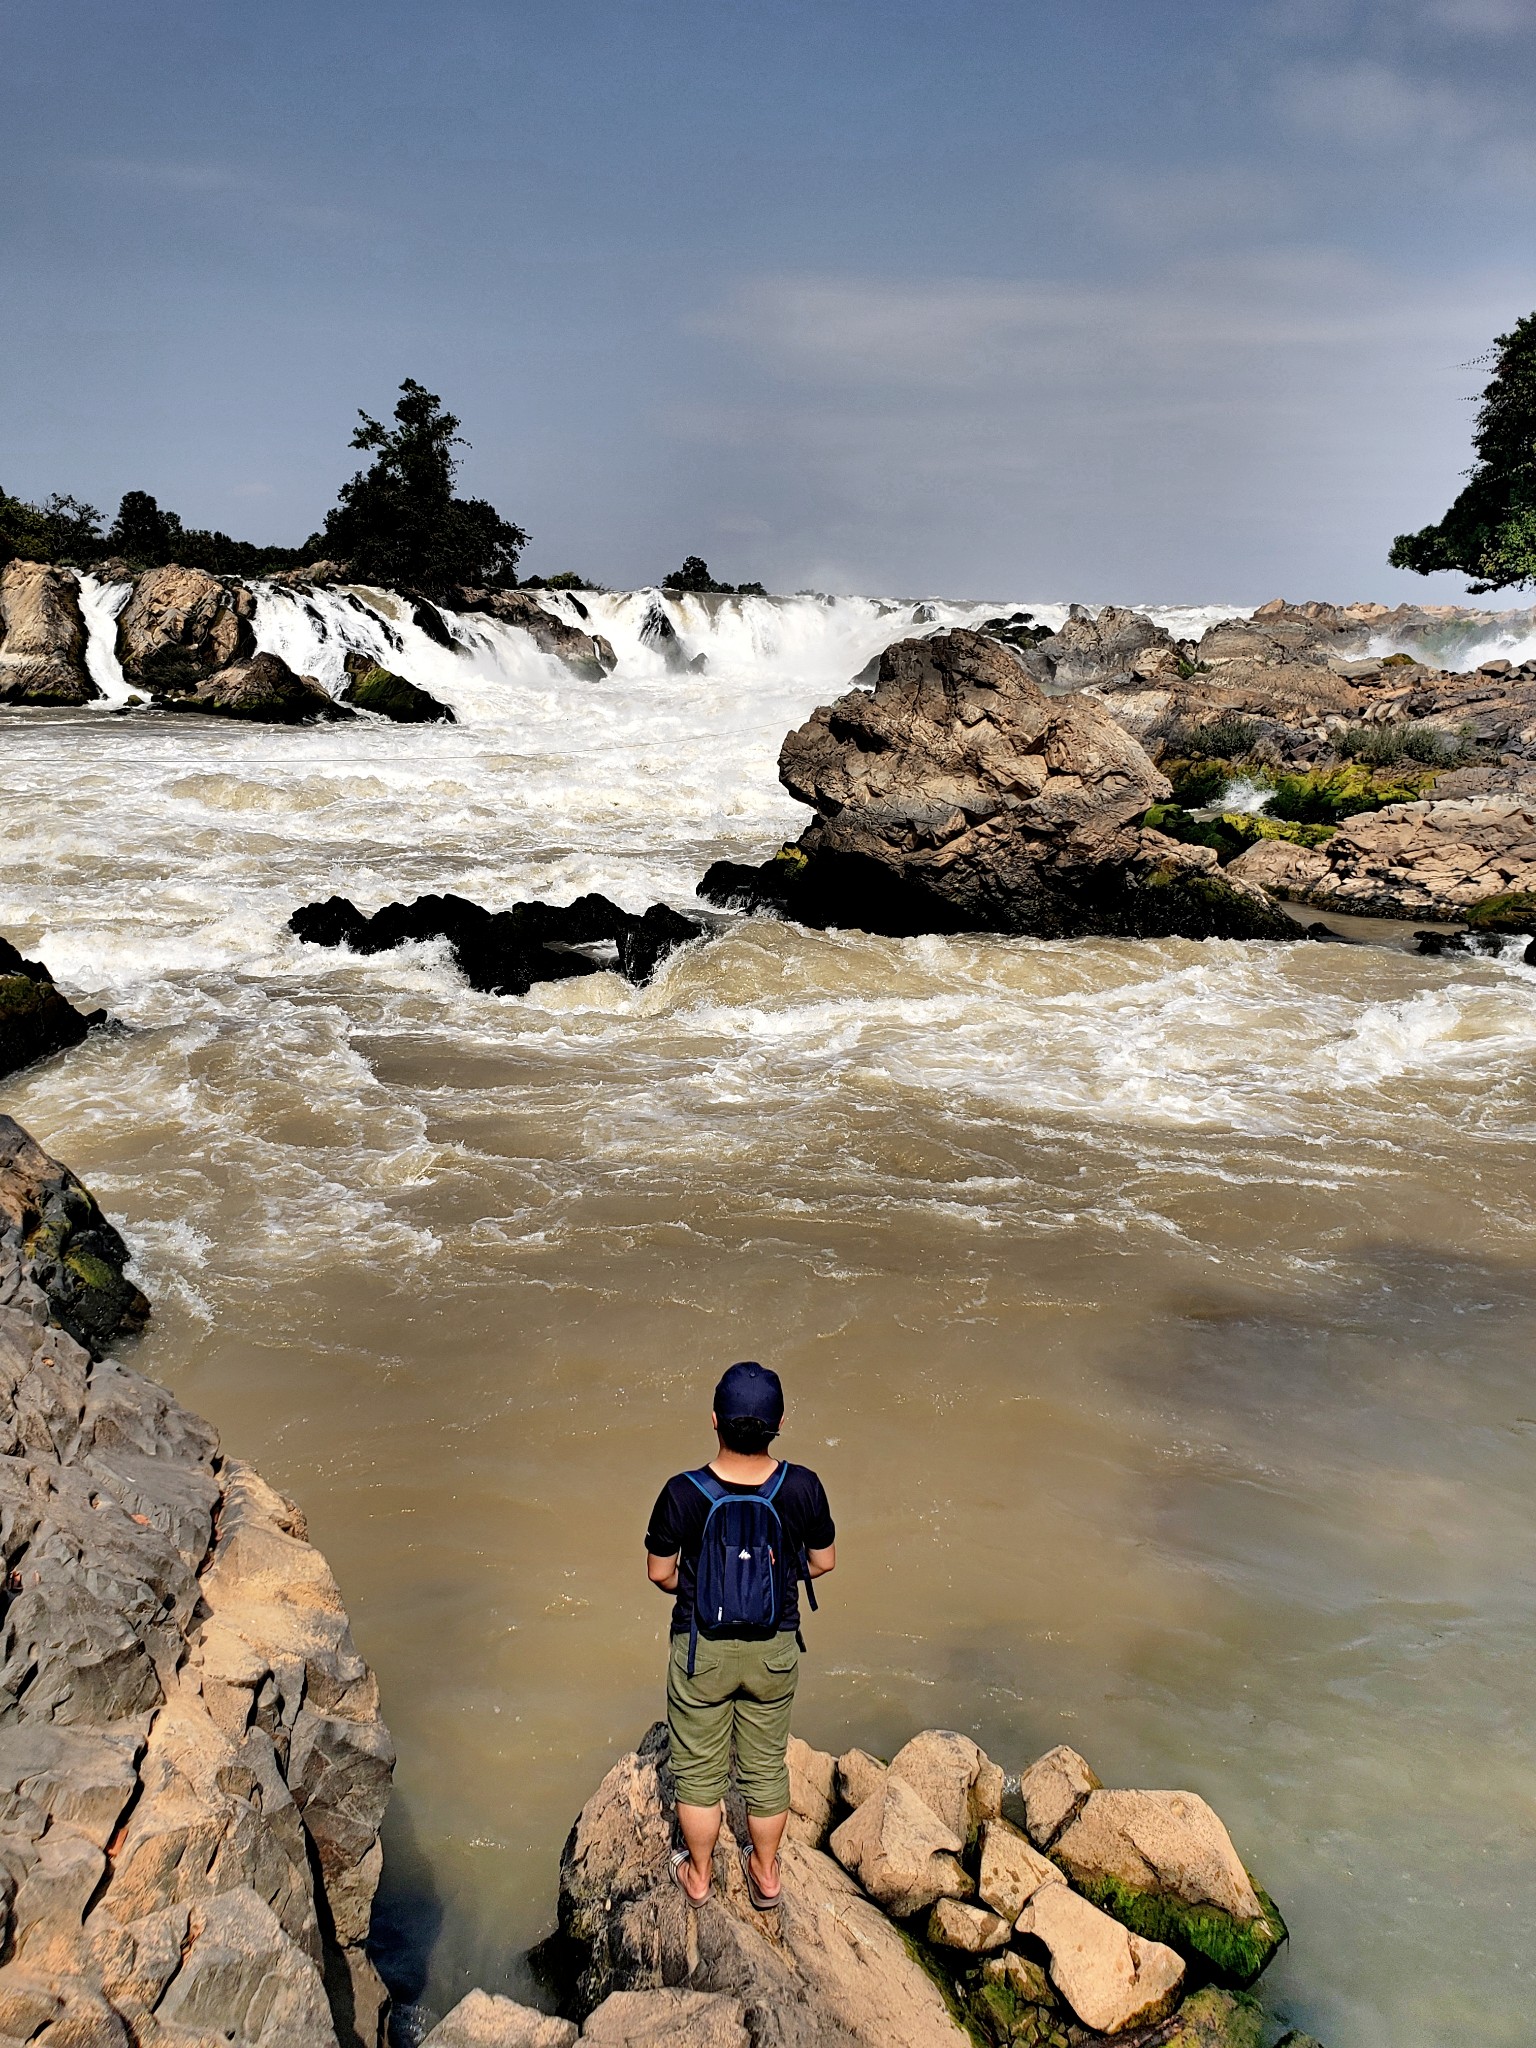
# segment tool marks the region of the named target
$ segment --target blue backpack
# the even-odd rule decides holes
[[[771,1631],[777,1628],[788,1590],[796,1579],[803,1580],[812,1611],[817,1605],[803,1548],[796,1560],[786,1559],[782,1524],[774,1502],[788,1471],[783,1461],[764,1487],[747,1494],[730,1491],[707,1466],[686,1475],[710,1503],[697,1562],[687,1671],[693,1677],[701,1615],[708,1632],[726,1634],[738,1629]]]

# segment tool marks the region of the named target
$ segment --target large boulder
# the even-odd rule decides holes
[[[973,1842],[982,1823],[1000,1815],[1005,1775],[970,1738],[952,1731],[929,1730],[909,1740],[890,1761],[889,1775],[908,1784],[952,1832],[968,1846]]]
[[[1035,1761],[1020,1777],[1020,1798],[1025,1810],[1027,1831],[1036,1848],[1047,1851],[1062,1831],[1078,1815],[1090,1794],[1100,1788],[1101,1781],[1081,1755],[1066,1745],[1058,1745]]]
[[[582,2039],[602,2044],[602,2048],[754,2048],[744,2023],[742,2001],[724,1994],[677,1988],[612,1993],[589,2017],[582,2030]]]
[[[1110,604],[1093,613],[1074,603],[1061,629],[1022,652],[1023,663],[1033,676],[1061,691],[1095,688],[1110,691],[1155,678],[1178,675],[1180,663],[1178,648],[1168,633],[1143,614]]]
[[[1285,897],[1335,911],[1384,917],[1458,920],[1493,898],[1536,892],[1536,802],[1511,797],[1417,800],[1352,817],[1319,849],[1293,848],[1279,856],[1262,841],[1239,856],[1226,871]]]
[[[490,591],[466,588],[456,593],[456,608],[465,613],[479,613],[524,631],[543,651],[560,659],[573,673],[586,680],[599,681],[614,670],[618,661],[611,643],[601,635],[587,634],[545,608],[534,593],[520,590]]]
[[[80,1012],[57,990],[46,964],[25,958],[7,941],[0,937],[0,1078],[51,1054],[80,1044],[91,1028],[106,1021],[105,1011]]]
[[[943,1897],[963,1899],[973,1895],[976,1886],[959,1861],[965,1845],[964,1837],[941,1820],[930,1805],[892,1770],[883,1786],[833,1832],[829,1845],[834,1856],[857,1881],[865,1893],[894,1917],[907,1917],[926,1910]]]
[[[846,1752],[837,1759],[837,1791],[841,1803],[851,1809],[856,1809],[883,1787],[889,1766],[858,1747]]]
[[[1253,1884],[1221,1820],[1202,1798],[1186,1791],[1094,1790],[1051,1850],[1075,1888],[1133,1931],[1169,1945],[1223,1983],[1243,1989],[1258,1977],[1287,1935],[1284,1923],[1272,1901]]]
[[[236,580],[173,564],[150,570],[139,576],[117,622],[117,655],[126,679],[160,698],[188,695],[210,676],[254,654],[254,595]]]
[[[456,723],[455,715],[451,708],[406,679],[379,665],[366,655],[350,653],[344,658],[348,682],[340,697],[341,703],[399,723]]]
[[[1065,1885],[1042,1887],[1027,1904],[1017,1922],[1018,1932],[1032,1937],[1046,1949],[1051,1983],[1085,2025],[1110,2036],[1164,2019],[1177,2004],[1186,1976],[1184,1963],[1171,1948],[1140,1938]]]
[[[27,1280],[43,1292],[50,1316],[93,1356],[101,1358],[117,1337],[140,1330],[149,1316],[149,1303],[125,1273],[130,1251],[118,1231],[109,1223],[89,1191],[70,1170],[45,1152],[19,1123],[0,1114],[0,1257],[13,1256]]]
[[[1009,650],[974,632],[898,642],[883,653],[874,692],[852,691],[787,737],[780,755],[780,779],[817,816],[794,848],[757,870],[719,862],[704,877],[699,893],[716,902],[771,907],[810,925],[850,925],[897,935],[987,930],[1047,937],[1092,935],[1289,938],[1296,930],[1259,889],[1224,876],[1209,848],[1179,845],[1137,823],[1171,788],[1136,741],[1091,697],[1047,698]]]
[[[278,654],[262,651],[222,669],[200,683],[192,693],[164,698],[166,710],[259,722],[291,725],[352,719],[355,711],[332,698],[312,677],[298,676]]]
[[[800,1738],[791,1735],[787,1748],[786,1760],[790,1779],[790,1812],[786,1831],[794,1838],[817,1850],[825,1847],[838,1811],[838,1762],[831,1754],[813,1749]]]
[[[0,703],[41,706],[72,706],[86,703],[102,695],[85,666],[86,629],[80,605],[78,580],[72,572],[37,562],[14,559],[0,571]]]
[[[504,1997],[477,1990],[471,1991],[423,2040],[420,2048],[573,2048],[578,2030],[572,2022],[542,2013]]]
[[[978,1879],[978,1893],[982,1903],[1012,1923],[1043,1884],[1067,1882],[1059,1866],[1033,1847],[1025,1835],[1001,1818],[985,1821],[981,1828]]]
[[[673,1800],[665,1726],[657,1725],[638,1750],[616,1764],[581,1812],[562,1857],[559,1916],[563,1945],[580,1959],[578,1998],[588,2011],[617,1991],[690,1990],[736,1998],[755,2048],[964,2048],[968,2038],[949,2010],[944,1993],[899,1931],[832,1858],[788,1837],[781,1850],[782,1902],[776,1914],[757,1914],[750,1905],[737,1845],[746,1838],[744,1816],[732,1798],[715,1861],[715,1891],[700,1909],[690,1908],[669,1873]],[[941,1825],[905,1786],[898,1789],[932,1828]]]

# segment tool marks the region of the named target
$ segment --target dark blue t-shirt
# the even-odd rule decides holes
[[[693,1623],[696,1569],[710,1503],[694,1482],[684,1473],[669,1479],[653,1508],[645,1539],[647,1554],[659,1557],[679,1556],[679,1575],[671,1626],[672,1634],[689,1634]],[[797,1564],[802,1549],[828,1549],[835,1541],[835,1528],[820,1478],[808,1468],[786,1463],[784,1477],[773,1504],[781,1520],[789,1558]],[[781,1631],[799,1628],[799,1581],[790,1580],[779,1624]],[[717,1482],[730,1494],[745,1496],[761,1491],[757,1487],[721,1480]],[[742,1630],[735,1634],[756,1637],[774,1632]]]

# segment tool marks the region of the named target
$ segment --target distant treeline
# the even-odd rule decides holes
[[[321,528],[298,548],[250,543],[218,531],[188,526],[147,491],[126,491],[110,525],[97,507],[57,493],[39,504],[0,492],[0,564],[17,557],[86,568],[113,559],[135,572],[173,562],[219,574],[258,578],[324,560],[346,563],[356,581],[447,597],[462,587],[493,589],[517,587],[519,558],[530,536],[486,501],[455,497],[459,422],[434,395],[410,378],[401,385],[392,428],[363,413],[349,445],[373,454],[372,464],[343,485]],[[766,594],[761,583],[727,584],[714,579],[702,558],[691,556],[662,583],[676,592]],[[601,588],[570,570],[527,580],[527,587]]]

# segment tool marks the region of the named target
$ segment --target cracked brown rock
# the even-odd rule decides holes
[[[42,706],[72,706],[87,703],[102,695],[85,665],[86,630],[80,605],[78,580],[72,572],[41,563],[16,559],[0,570],[0,703]]]

